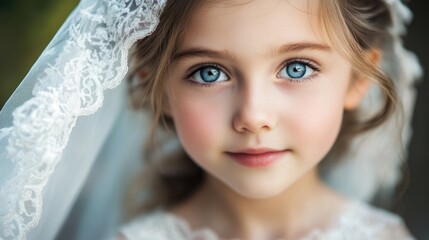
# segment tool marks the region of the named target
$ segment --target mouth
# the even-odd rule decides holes
[[[286,155],[291,151],[287,149],[285,150],[279,150],[268,148],[247,148],[249,149],[245,149],[235,152],[226,152],[227,155],[240,164],[247,167],[256,168],[263,167],[267,167],[282,159]]]

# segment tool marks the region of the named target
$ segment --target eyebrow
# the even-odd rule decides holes
[[[174,55],[173,61],[177,61],[184,58],[201,57],[217,58],[224,59],[228,59],[236,62],[234,55],[226,51],[218,51],[199,47],[195,47],[182,51],[181,51]],[[302,42],[298,43],[291,43],[282,45],[279,47],[268,51],[268,56],[275,56],[280,54],[284,54],[288,52],[296,52],[306,50],[315,50],[325,52],[330,52],[331,48],[328,45],[311,42]]]

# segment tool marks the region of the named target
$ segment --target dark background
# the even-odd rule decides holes
[[[402,216],[413,234],[419,239],[429,239],[429,67],[429,1],[421,0],[412,0],[407,2],[414,14],[414,18],[408,29],[408,34],[405,40],[405,46],[417,54],[425,70],[425,74],[421,82],[417,85],[418,95],[413,120],[413,137],[409,149],[409,155],[408,164],[410,176],[408,187],[399,204],[395,206],[394,210]]]
[[[78,1],[74,0],[57,1],[53,0],[28,0],[24,1],[12,0],[0,0],[0,108],[14,90],[36,60],[72,9],[77,5]],[[412,233],[419,239],[429,239],[429,132],[429,68],[425,67],[429,65],[429,2],[422,0],[412,0],[407,2],[414,14],[414,19],[409,27],[408,36],[404,39],[407,48],[417,53],[426,72],[424,79],[416,85],[419,92],[413,120],[414,133],[409,148],[408,170],[410,174],[407,188],[402,196],[391,209],[402,216]]]

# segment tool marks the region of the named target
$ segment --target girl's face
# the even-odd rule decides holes
[[[192,16],[182,45],[173,61],[167,82],[168,105],[166,111],[173,119],[178,136],[184,148],[191,158],[208,173],[242,195],[253,198],[265,198],[279,194],[315,168],[332,146],[339,132],[344,109],[356,105],[360,99],[351,88],[351,65],[335,51],[316,23],[310,22],[317,19],[307,8],[308,1],[298,0],[263,0],[236,4],[231,1],[221,1],[203,6]],[[256,163],[271,160],[275,161],[265,165],[244,165],[240,160]]]

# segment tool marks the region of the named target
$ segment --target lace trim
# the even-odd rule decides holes
[[[322,239],[326,240],[363,239],[393,239],[410,240],[414,239],[407,231],[399,217],[383,210],[377,209],[360,202],[354,201],[350,201],[345,207],[342,214],[326,229],[315,229],[299,239],[302,240],[311,240]],[[130,224],[125,226],[121,231],[128,240],[145,239],[153,239],[157,237],[160,239],[173,239],[180,240],[184,239],[197,240],[217,240],[222,239],[212,230],[208,228],[192,229],[187,221],[179,216],[162,210],[156,210],[153,214],[147,215],[134,221]]]
[[[208,228],[204,228],[193,230],[188,222],[184,219],[174,214],[167,212],[160,212],[157,214],[164,215],[171,223],[175,222],[176,228],[181,230],[179,231],[184,233],[184,240],[189,236],[190,239],[216,240],[222,239],[214,231]],[[344,213],[337,219],[333,223],[327,230],[323,230],[318,228],[313,230],[305,236],[300,238],[300,240],[323,239],[330,239],[332,238],[325,238],[333,234],[334,230],[340,229],[346,225],[347,227],[348,219],[352,217],[358,208],[358,206],[363,207],[354,202],[347,205],[343,211]],[[172,223],[167,226],[174,226]]]
[[[135,41],[151,33],[158,23],[158,17],[166,0],[104,0],[83,2],[75,12],[65,35],[53,40],[59,42],[65,40],[64,48],[59,49],[55,44],[51,44],[40,59],[59,52],[54,64],[40,67],[45,69],[33,91],[33,97],[13,112],[13,127],[1,130],[1,135],[8,134],[7,158],[12,160],[15,165],[12,177],[2,188],[0,194],[2,199],[0,209],[1,226],[0,239],[26,239],[26,233],[38,223],[42,212],[42,191],[60,158],[78,117],[93,114],[102,105],[104,91],[120,84],[128,69],[127,65],[128,51]]]

